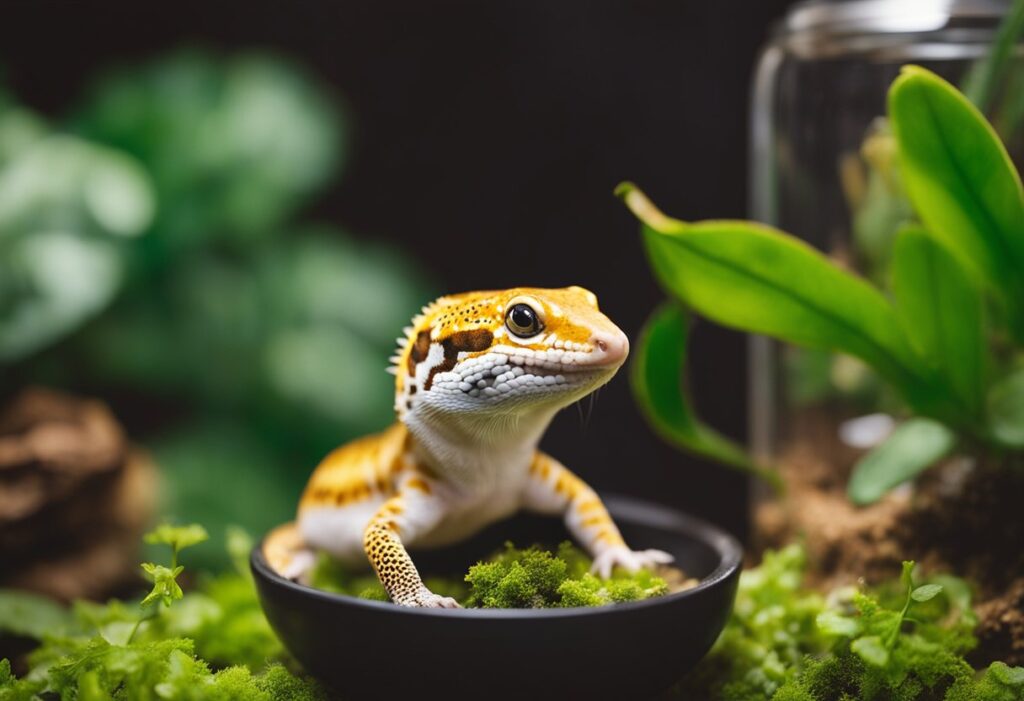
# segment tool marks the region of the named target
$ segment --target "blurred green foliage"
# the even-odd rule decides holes
[[[421,270],[393,248],[351,236],[333,226],[301,220],[301,215],[339,172],[345,160],[346,115],[339,100],[293,65],[269,55],[221,56],[189,50],[101,77],[66,119],[50,123],[0,92],[0,364],[0,391],[10,392],[29,382],[120,398],[116,406],[165,471],[165,515],[209,525],[216,541],[229,521],[258,532],[290,516],[305,477],[328,450],[356,435],[383,427],[392,417],[393,387],[385,369],[397,332],[432,293]],[[198,547],[201,566],[224,564],[219,548]]]

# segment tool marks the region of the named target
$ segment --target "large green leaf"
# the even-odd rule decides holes
[[[988,407],[990,428],[993,438],[1007,446],[1017,448],[1024,448],[1024,369],[1019,369],[992,386],[988,398]]]
[[[11,589],[0,589],[0,634],[26,637],[40,640],[47,635],[59,635],[66,632],[73,624],[72,617],[67,608],[46,597],[23,591]]]
[[[948,454],[955,447],[956,439],[954,432],[938,422],[922,418],[913,418],[902,424],[881,444],[865,456],[855,465],[848,487],[848,495],[853,502],[861,505],[872,503],[894,487],[910,479]]]
[[[120,288],[124,273],[123,259],[118,248],[113,242],[97,237],[78,236],[74,231],[51,230],[37,232],[0,244],[0,362],[18,360],[51,344],[77,328],[104,309],[111,301]]]
[[[766,226],[744,221],[710,221],[691,224],[666,217],[633,185],[625,183],[616,190],[643,224],[643,235],[654,271],[665,289],[704,316],[725,325],[814,348],[843,351],[862,359],[895,384],[912,404],[921,408],[934,404],[918,358],[902,334],[893,309],[883,295],[861,279],[836,267],[817,251],[797,239]]]
[[[683,389],[682,373],[685,367],[688,347],[688,315],[679,305],[667,303],[657,309],[648,321],[641,335],[631,368],[631,384],[638,403],[652,427],[663,439],[686,450],[759,475],[777,487],[781,486],[778,476],[773,472],[756,464],[742,448],[696,419]]]
[[[156,203],[149,178],[139,164],[125,154],[71,137],[38,133],[42,127],[0,111],[0,361],[17,361],[64,338],[106,309],[121,289],[126,264],[125,241],[143,235],[149,227]]]
[[[889,94],[889,115],[898,144],[905,185],[917,212],[928,230],[958,255],[991,286],[1005,306],[1010,326],[1018,338],[1024,338],[1024,223],[1024,194],[1020,178],[995,132],[979,111],[952,86],[927,70],[908,65],[891,87]]]
[[[939,371],[962,406],[968,419],[977,419],[982,410],[987,348],[983,331],[983,306],[979,289],[963,268],[945,247],[920,228],[914,227],[903,230],[896,239],[892,265],[892,287],[897,315],[908,338],[922,356]]]

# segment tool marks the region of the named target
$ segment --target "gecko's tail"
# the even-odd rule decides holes
[[[315,562],[315,556],[312,550],[306,544],[296,523],[290,522],[274,528],[263,541],[263,554],[271,568],[281,576],[294,581],[300,581],[305,583]]]

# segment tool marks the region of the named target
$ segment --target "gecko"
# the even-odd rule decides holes
[[[370,563],[393,603],[410,607],[457,608],[456,600],[434,594],[424,584],[406,547],[435,547],[454,543],[520,510],[562,516],[571,536],[593,556],[593,572],[607,578],[616,566],[631,572],[671,562],[673,556],[660,550],[630,550],[597,493],[556,459],[537,449],[540,440],[555,414],[610,381],[629,353],[628,337],[599,309],[596,295],[580,286],[557,289],[524,288],[446,295],[425,306],[400,338],[389,371],[395,375],[395,424],[381,433],[358,439],[331,452],[314,470],[301,497],[296,520],[271,532],[263,548],[270,567],[289,579],[302,581],[312,568],[321,550],[351,566]]]

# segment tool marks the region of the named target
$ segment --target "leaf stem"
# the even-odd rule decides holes
[[[142,623],[150,620],[155,617],[155,608],[149,608],[144,611],[143,615],[138,618],[135,623],[127,639],[126,644],[130,644],[133,640],[139,629]]]
[[[987,114],[991,109],[1000,84],[1005,80],[1008,75],[1015,45],[1024,32],[1024,0],[1016,0],[998,30],[990,51],[972,67],[964,82],[963,90],[967,97],[983,112]]]

